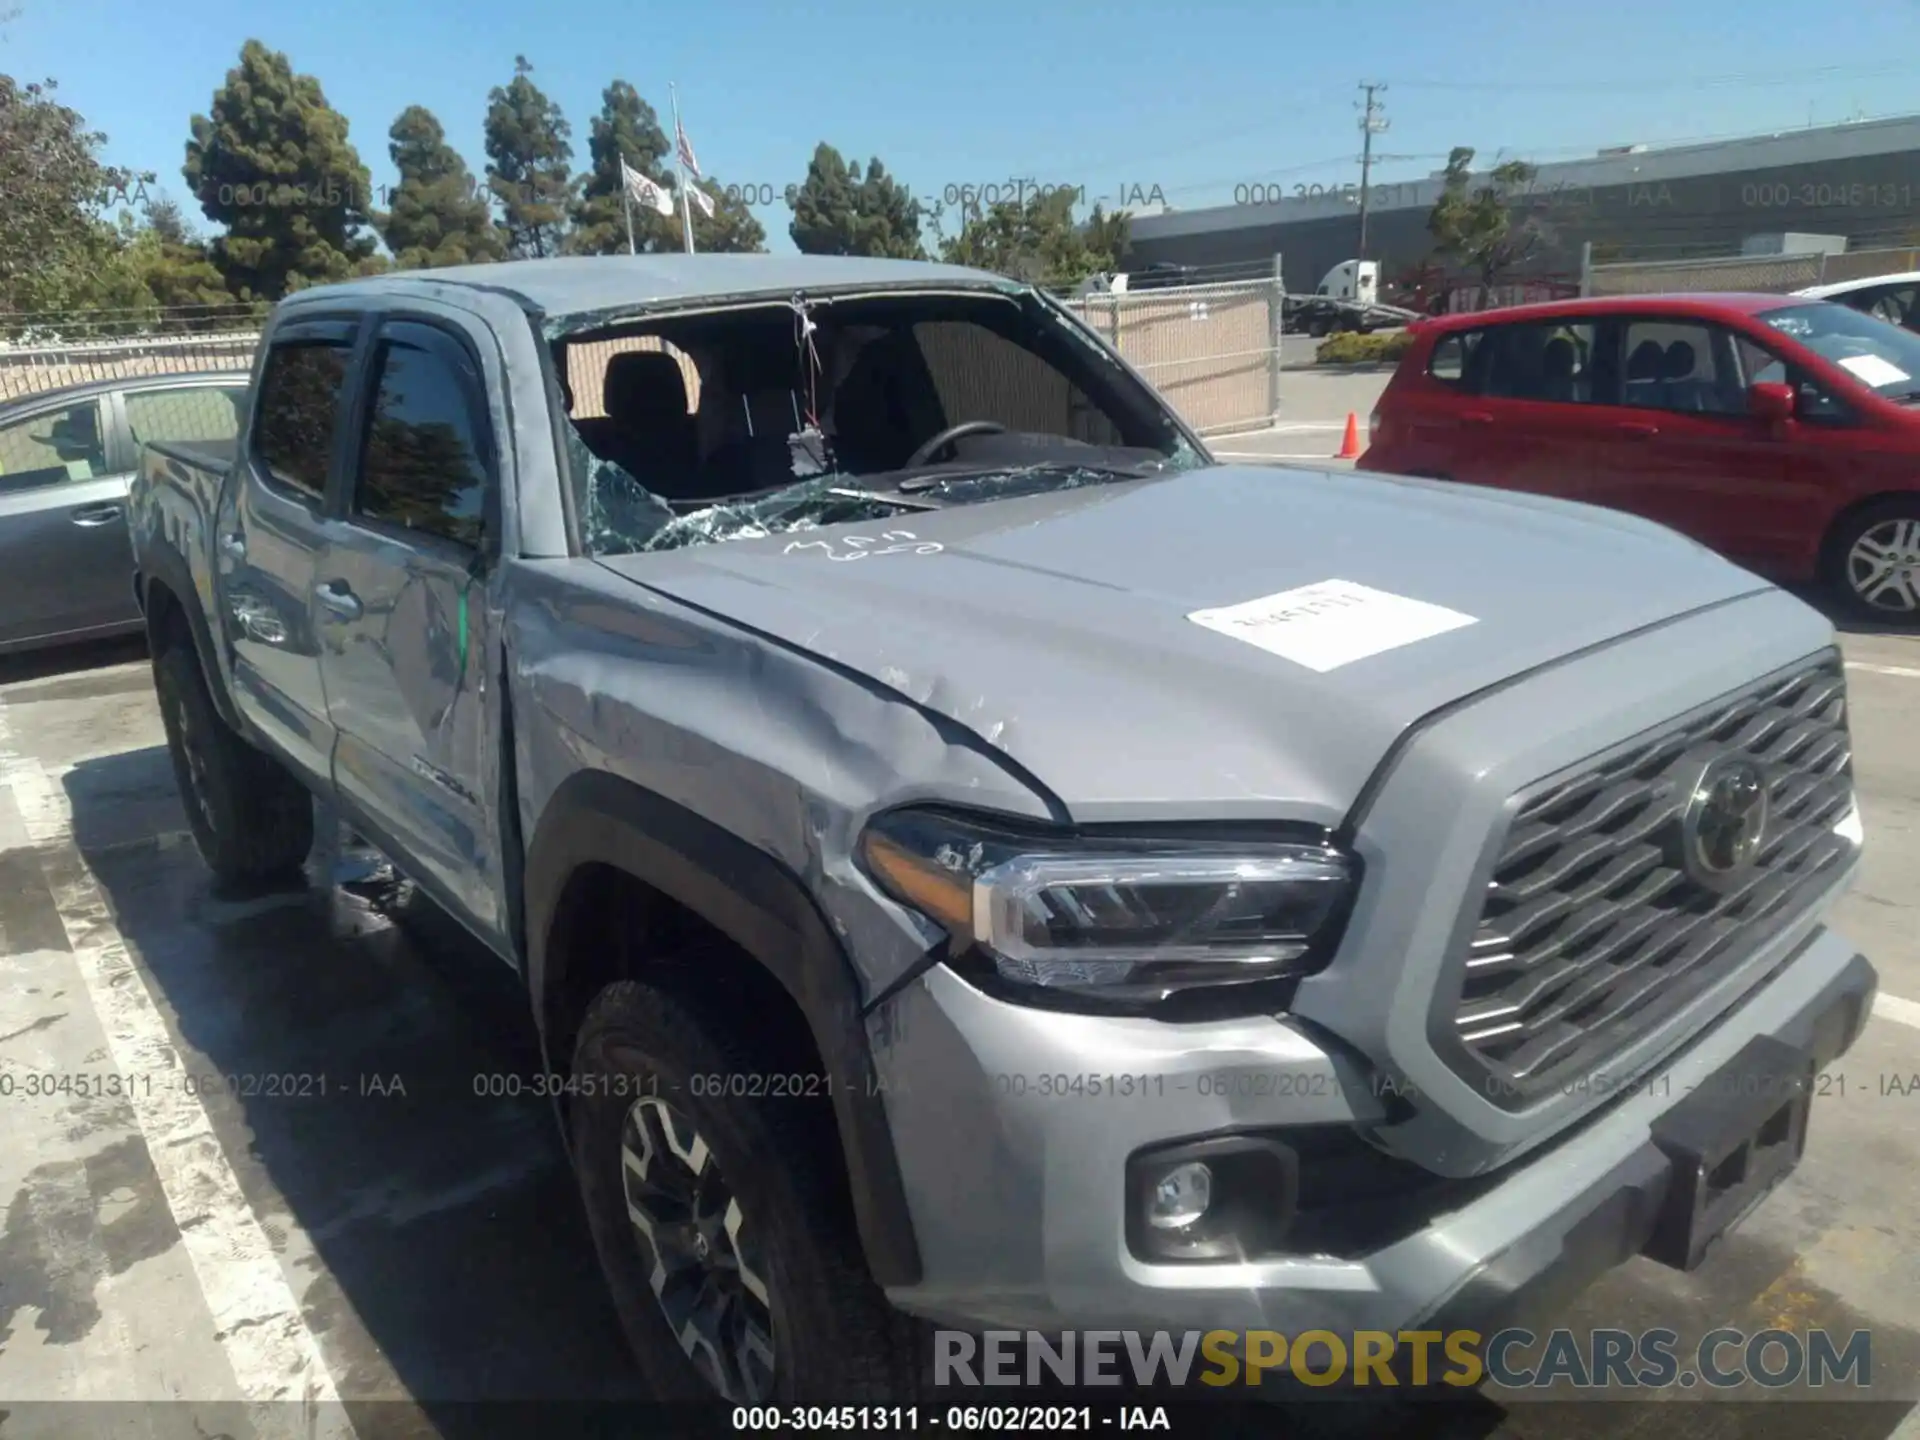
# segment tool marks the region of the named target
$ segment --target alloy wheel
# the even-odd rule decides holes
[[[776,1359],[770,1293],[756,1239],[706,1140],[687,1116],[658,1096],[645,1096],[628,1108],[620,1141],[623,1190],[634,1237],[656,1305],[687,1358],[722,1397],[736,1403],[755,1403],[771,1397]]]
[[[201,738],[184,701],[176,694],[171,699],[172,717],[188,774],[189,801],[209,828],[214,827],[214,818],[208,795],[208,767]]]
[[[1860,599],[1877,610],[1901,614],[1920,614],[1920,519],[1903,517],[1887,519],[1870,526],[1856,539],[1847,556],[1846,571],[1849,586]]]

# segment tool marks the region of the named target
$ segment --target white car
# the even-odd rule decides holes
[[[1920,331],[1920,270],[1810,287],[1793,292],[1798,296],[1832,301],[1878,317],[1911,330]]]

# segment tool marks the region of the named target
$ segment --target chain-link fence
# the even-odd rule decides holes
[[[1904,273],[1920,270],[1920,248],[1885,248],[1845,252],[1826,256],[1822,283],[1838,283]]]
[[[0,312],[0,402],[90,381],[190,372],[248,369],[258,342],[260,311],[247,305],[209,305],[161,311],[100,310],[32,313]]]
[[[1283,287],[1277,277],[1260,280],[1151,289],[1137,292],[1082,295],[1064,301],[1150,381],[1197,431],[1209,434],[1270,424],[1277,416],[1282,358]]]
[[[1909,248],[1883,248],[1827,254],[1821,253],[1656,261],[1636,261],[1586,266],[1582,279],[1582,293],[1589,296],[1715,292],[1788,293],[1820,284],[1862,279],[1920,269],[1920,250]]]

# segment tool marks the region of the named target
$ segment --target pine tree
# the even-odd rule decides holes
[[[611,254],[627,252],[627,227],[623,211],[621,161],[666,188],[673,184],[665,162],[670,146],[655,111],[627,81],[615,79],[604,91],[601,112],[593,118],[588,146],[592,168],[582,177],[567,248],[580,254]],[[643,223],[643,215],[666,219],[636,206],[634,215],[636,250],[658,249],[641,241],[654,238],[654,229]],[[676,228],[673,249],[681,249]]]
[[[921,207],[909,190],[891,177],[877,158],[870,159],[863,175],[859,162],[847,162],[834,147],[823,142],[817,146],[805,178],[789,201],[794,214],[788,233],[802,253],[925,259],[921,236]]]
[[[489,188],[500,206],[507,251],[514,259],[560,255],[575,189],[570,170],[572,154],[570,127],[559,107],[530,80],[533,68],[524,56],[518,56],[512,83],[491,90],[485,128]]]
[[[363,233],[371,203],[369,174],[348,138],[348,120],[329,105],[316,78],[295,74],[286,56],[249,39],[206,115],[194,115],[183,173],[205,216],[227,230],[211,244],[212,259],[237,297],[275,300],[305,285],[340,279],[377,268],[374,238]]]
[[[384,239],[399,268],[458,265],[498,260],[505,256],[505,235],[492,221],[489,203],[463,159],[446,141],[443,126],[429,110],[411,105],[396,118],[389,132],[389,154],[399,176],[382,229]]]

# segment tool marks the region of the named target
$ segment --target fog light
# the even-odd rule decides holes
[[[1211,1202],[1213,1176],[1205,1163],[1189,1162],[1172,1167],[1156,1181],[1147,1217],[1150,1226],[1163,1230],[1183,1229],[1195,1223],[1207,1212]]]

